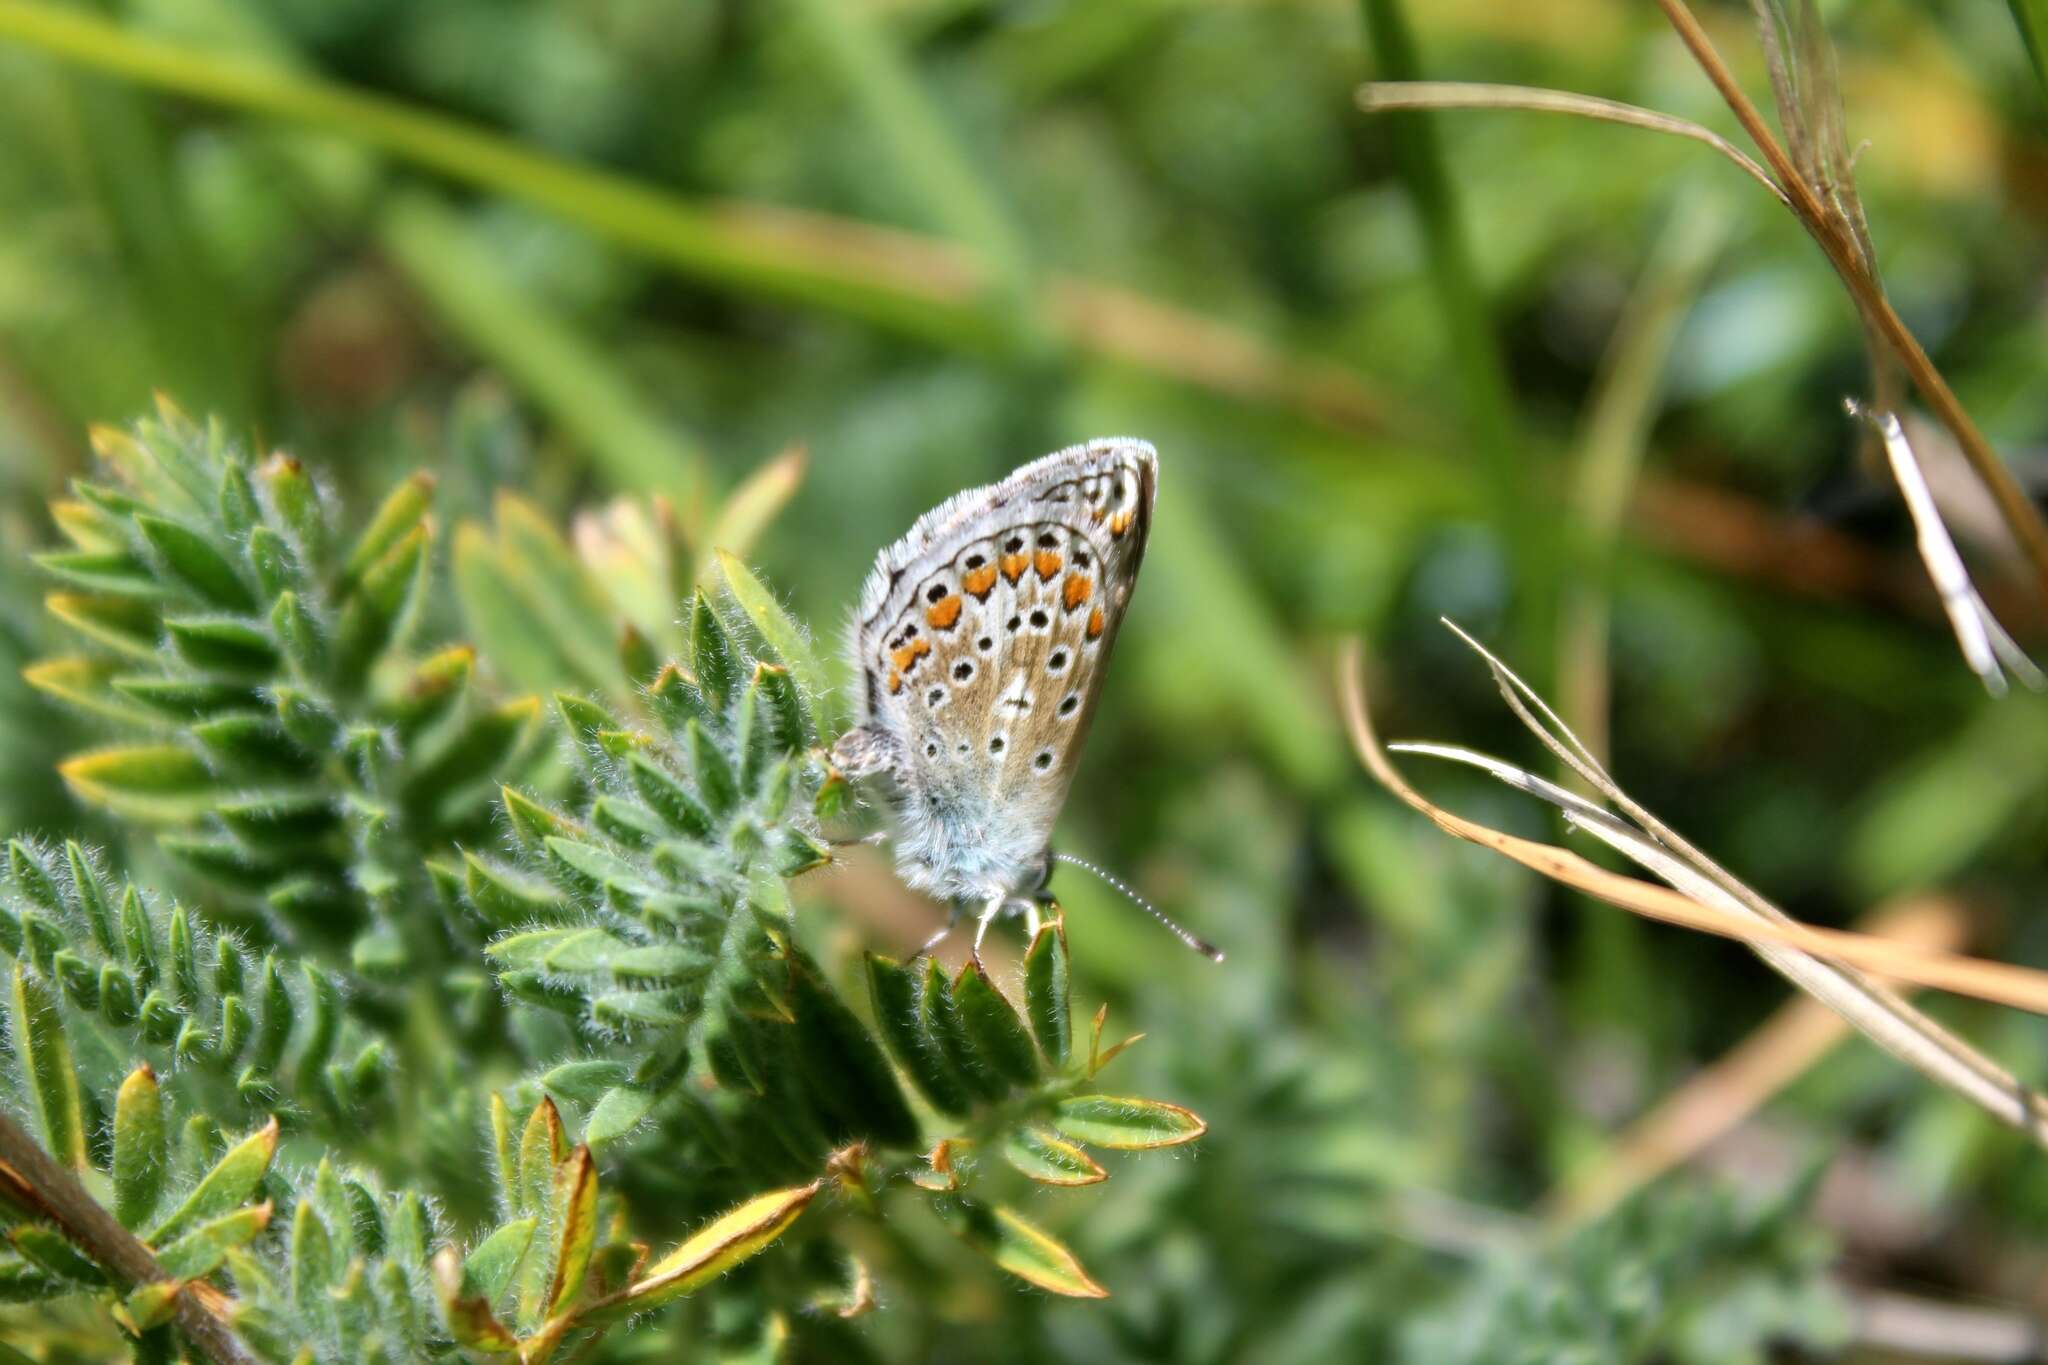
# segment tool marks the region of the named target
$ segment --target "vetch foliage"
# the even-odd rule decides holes
[[[728,1310],[691,1309],[688,1335],[770,1355],[877,1307],[876,1247],[902,1246],[901,1222],[948,1229],[996,1270],[1053,1294],[1099,1298],[1109,1290],[1022,1205],[1025,1191],[1108,1180],[1101,1153],[1180,1145],[1205,1131],[1200,1118],[1164,1101],[1094,1094],[1095,1075],[1124,1049],[1072,1020],[1065,928],[1056,915],[1029,947],[1017,1004],[981,969],[870,957],[840,973],[801,944],[786,884],[831,863],[824,827],[849,798],[825,754],[825,676],[802,629],[741,560],[710,545],[639,534],[624,507],[578,544],[643,596],[688,575],[678,628],[648,628],[527,504],[501,497],[494,537],[469,527],[456,554],[459,595],[434,573],[430,479],[405,479],[353,534],[303,464],[281,454],[253,464],[223,432],[164,403],[129,432],[96,431],[105,476],[77,482],[53,511],[73,547],[37,557],[58,584],[47,605],[80,645],[28,674],[110,737],[63,762],[65,780],[121,834],[106,851],[14,838],[0,872],[0,1290],[8,1301],[52,1307],[138,1358],[342,1362],[503,1356],[533,1362],[606,1352],[624,1324],[662,1336],[671,1305],[715,1296]],[[507,668],[460,641],[418,642],[455,602],[483,638],[502,641],[519,612],[581,616],[552,699],[493,700],[479,675],[532,677],[534,653]],[[752,536],[801,468],[783,459],[708,518],[714,535]],[[162,854],[175,871],[169,889],[125,870]],[[802,1221],[788,1254],[755,1261]]]

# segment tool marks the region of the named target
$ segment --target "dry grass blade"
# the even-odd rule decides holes
[[[1562,114],[1619,124],[1691,139],[1713,148],[1741,168],[1782,203],[1789,203],[1786,193],[1763,167],[1723,137],[1698,124],[1673,116],[1612,100],[1544,88],[1476,82],[1370,82],[1357,90],[1356,101],[1364,113],[1406,110],[1493,109]]]
[[[1521,682],[1490,657],[1512,706],[1562,759],[1641,827],[1634,829],[1601,808],[1501,761],[1483,758],[1482,767],[1547,800],[1562,793],[1568,819],[1660,873],[1682,877],[1685,894],[1608,871],[1567,849],[1518,838],[1454,815],[1423,798],[1393,768],[1373,731],[1365,702],[1363,648],[1353,641],[1341,660],[1345,713],[1358,758],[1383,785],[1448,833],[1495,850],[1556,881],[1638,914],[1746,941],[1768,963],[1901,1060],[2048,1146],[2048,1105],[2010,1073],[1872,978],[1871,973],[2048,1013],[2048,973],[1982,960],[1927,953],[1867,936],[1801,925],[1726,873],[1626,797],[1572,737],[1553,737],[1520,701]],[[1461,756],[1467,751],[1438,749],[1445,756]]]
[[[1620,1133],[1607,1151],[1584,1163],[1545,1200],[1544,1217],[1554,1226],[1569,1226],[1598,1218],[1640,1188],[1688,1160],[1742,1122],[1828,1054],[1850,1032],[1845,1020],[1809,996],[1795,996],[1724,1056],[1691,1077]],[[1866,928],[1871,935],[1932,950],[1951,951],[1962,944],[1966,914],[1961,904],[1949,899],[1914,899],[1875,911]]]
[[[2048,680],[1993,616],[1972,581],[1897,416],[1891,411],[1867,412],[1851,399],[1846,405],[1851,414],[1867,420],[1881,438],[1889,466],[1915,526],[1917,548],[1954,631],[1965,660],[1995,697],[2006,694],[2008,670],[2028,688],[2039,691]]]
[[[1938,418],[1953,433],[1964,455],[1999,505],[2002,516],[2025,551],[2044,590],[2048,590],[2048,525],[1965,410],[1945,379],[1888,301],[1870,260],[1860,209],[1844,210],[1839,199],[1839,171],[1822,167],[1823,181],[1816,185],[1767,125],[1685,0],[1656,0],[1660,8],[1704,74],[1712,82],[1768,165],[1790,208],[1823,251],[1850,294],[1867,329],[1895,359]],[[1801,30],[1793,35],[1802,46],[1826,44],[1815,17],[1810,14]],[[1780,66],[1785,62],[1775,33],[1769,41]],[[1787,88],[1782,97],[1797,106],[1802,94]],[[1788,74],[1773,78],[1783,84],[1793,78]],[[1801,137],[1812,136],[1801,122]],[[1879,391],[1887,388],[1880,374]]]

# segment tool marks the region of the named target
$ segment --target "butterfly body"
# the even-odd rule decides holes
[[[919,519],[908,534],[882,552],[865,585],[853,624],[852,645],[860,685],[861,721],[834,745],[834,762],[851,777],[878,775],[886,780],[895,819],[898,872],[912,886],[957,904],[1028,901],[1042,889],[1051,868],[1050,835],[1065,799],[1146,544],[1157,480],[1156,453],[1142,440],[1115,438],[1091,441],[1028,463],[1000,482],[957,495]]]

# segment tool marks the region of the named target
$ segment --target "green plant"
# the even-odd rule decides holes
[[[1016,1207],[1023,1188],[1096,1184],[1109,1175],[1087,1148],[1140,1149],[1192,1141],[1204,1125],[1176,1105],[1092,1093],[1096,1073],[1129,1044],[1076,1043],[1063,924],[1045,925],[1025,959],[1021,1010],[972,962],[955,975],[872,956],[852,976],[865,1018],[799,938],[784,884],[831,861],[822,827],[849,795],[821,745],[822,672],[801,629],[735,557],[693,563],[672,541],[624,534],[599,546],[646,557],[609,581],[671,583],[683,563],[724,585],[691,599],[680,659],[609,615],[591,572],[527,508],[501,499],[499,537],[457,553],[471,619],[507,620],[493,593],[579,600],[592,618],[550,726],[534,700],[496,701],[479,679],[494,661],[457,642],[415,643],[454,617],[432,559],[431,481],[406,480],[352,536],[305,467],[282,455],[253,466],[219,425],[195,424],[167,403],[132,431],[95,433],[110,479],[78,482],[53,511],[72,546],[37,558],[58,583],[48,607],[88,648],[28,669],[32,682],[120,736],[61,765],[74,792],[141,837],[104,853],[14,839],[0,886],[0,952],[12,977],[0,1093],[26,1125],[0,1118],[6,1298],[41,1305],[105,1305],[83,1330],[127,1338],[140,1357],[399,1362],[464,1351],[542,1361],[629,1338],[610,1329],[684,1297],[804,1224],[793,1248],[719,1291],[739,1311],[715,1329],[737,1344],[827,1331],[801,1310],[873,1306],[871,1260],[909,1214],[949,1228],[1003,1271],[1059,1295],[1105,1294],[1070,1250]],[[775,502],[758,484],[727,505],[720,527],[756,524]],[[114,869],[164,853],[175,895]],[[640,1228],[678,1247],[650,1263]]]

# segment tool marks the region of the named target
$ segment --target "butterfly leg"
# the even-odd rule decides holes
[[[998,896],[989,901],[980,912],[973,947],[973,955],[975,962],[979,966],[981,946],[990,925],[999,916],[1009,903],[1008,897]]]
[[[956,902],[952,907],[945,923],[922,944],[914,956],[919,957],[927,956],[952,933],[958,923],[961,907]]]
[[[1027,944],[1035,943],[1041,927],[1040,904],[1035,900],[1024,901],[1025,937]]]

